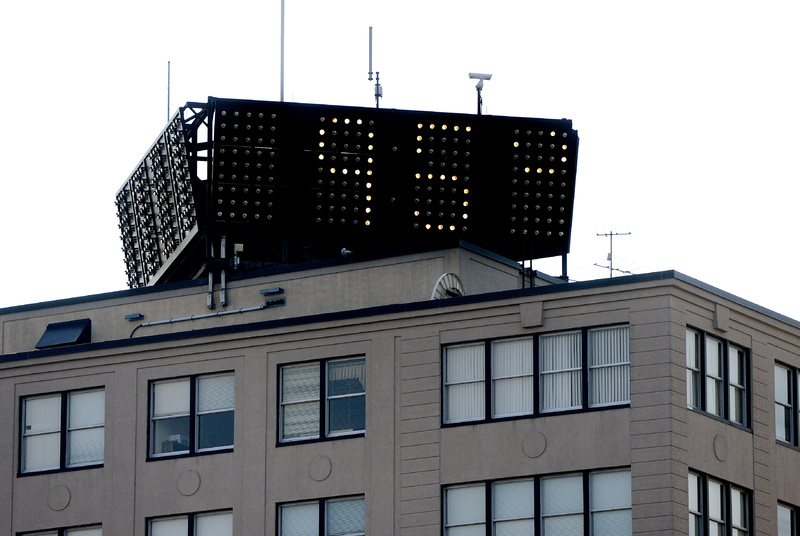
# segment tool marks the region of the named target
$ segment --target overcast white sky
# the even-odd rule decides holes
[[[285,101],[373,107],[373,85],[368,80],[368,27],[374,26],[373,69],[380,72],[385,108],[475,113],[476,93],[469,71],[495,74],[483,91],[485,114],[571,119],[581,138],[569,274],[575,280],[605,278],[609,243],[597,233],[633,233],[614,239],[614,267],[635,273],[674,269],[796,319],[800,319],[800,290],[797,277],[800,182],[800,75],[799,4],[795,1],[599,1],[286,0]],[[280,1],[143,0],[130,2],[44,0],[37,2],[5,2],[0,10],[0,95],[4,109],[0,140],[0,307],[120,290],[127,287],[114,203],[115,194],[167,122],[167,61],[171,61],[171,116],[186,101],[205,101],[210,97],[280,100]],[[535,267],[559,276],[561,259],[536,263]]]

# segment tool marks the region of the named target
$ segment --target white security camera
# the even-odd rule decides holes
[[[474,73],[470,72],[469,74],[469,78],[474,79],[485,80],[489,80],[492,78],[492,74],[478,73]]]

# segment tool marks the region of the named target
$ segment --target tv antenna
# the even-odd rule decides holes
[[[616,271],[625,274],[631,274],[632,272],[614,268],[613,265],[613,236],[620,236],[631,235],[631,232],[621,233],[616,233],[612,231],[608,233],[598,233],[597,236],[609,237],[609,252],[607,258],[608,263],[609,261],[609,266],[603,266],[595,263],[595,267],[596,266],[609,269],[609,277],[613,278],[614,271]]]
[[[380,98],[383,96],[382,87],[379,82],[379,72],[375,72],[375,94],[376,108],[380,108],[379,107]],[[371,25],[369,28],[369,76],[368,80],[371,81],[373,80],[372,60],[372,32],[373,28]]]

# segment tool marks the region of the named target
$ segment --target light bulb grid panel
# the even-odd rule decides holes
[[[503,212],[507,215],[504,232],[513,235],[559,242],[570,236],[574,190],[575,162],[577,155],[577,138],[573,131],[555,127],[541,128],[514,128],[510,136],[504,138],[506,150],[511,156],[508,176],[506,208]]]
[[[285,203],[287,183],[283,174],[282,153],[280,149],[282,131],[280,111],[259,107],[247,102],[218,102],[214,120],[215,140],[215,151],[212,168],[212,178],[210,182],[208,216],[213,221],[222,223],[245,224],[281,223],[281,209]]]
[[[376,215],[375,211],[376,201],[380,194],[380,173],[376,172],[379,168],[377,129],[376,121],[363,111],[339,110],[338,113],[319,115],[311,139],[317,140],[310,153],[314,170],[310,193],[314,227],[331,228],[351,227],[357,230],[364,230],[372,224]]]
[[[425,120],[420,119],[412,128],[413,143],[404,143],[404,147],[413,147],[413,153],[407,156],[413,163],[410,172],[412,179],[413,187],[410,210],[413,220],[413,229],[418,230],[466,233],[470,231],[471,187],[470,177],[475,171],[472,161],[472,142],[476,133],[473,126],[463,117],[426,115]]]

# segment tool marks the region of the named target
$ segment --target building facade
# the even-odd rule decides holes
[[[0,437],[0,533],[16,535],[331,535],[676,534],[794,535],[799,503],[798,376],[800,369],[800,324],[673,271],[569,284],[537,273],[523,282],[516,264],[464,244],[452,249],[340,263],[330,262],[262,271],[228,281],[229,307],[207,310],[208,284],[195,281],[1,310],[0,422],[8,432]]]

